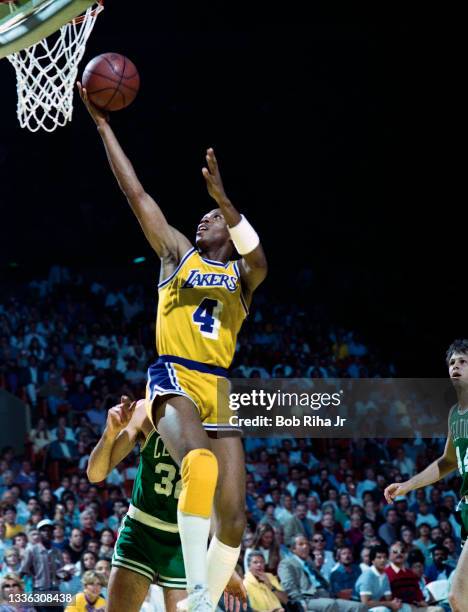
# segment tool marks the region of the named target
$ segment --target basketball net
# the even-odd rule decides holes
[[[71,120],[73,109],[73,96],[78,70],[78,65],[83,56],[88,38],[93,28],[98,15],[104,8],[102,2],[88,8],[84,14],[61,27],[59,31],[50,37],[42,40],[28,48],[7,56],[16,71],[17,89],[18,97],[17,114],[20,125],[35,133],[39,128],[51,133],[59,126],[63,126]]]

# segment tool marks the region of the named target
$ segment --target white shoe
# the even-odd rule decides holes
[[[213,612],[213,607],[208,588],[202,585],[196,585],[192,590],[188,591],[188,597],[185,599],[178,602],[176,606],[178,612]]]

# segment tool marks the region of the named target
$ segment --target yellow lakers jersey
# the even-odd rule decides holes
[[[247,307],[242,294],[238,263],[232,260],[225,264],[203,258],[193,247],[185,255],[174,272],[166,279],[159,284],[159,298],[156,327],[156,344],[159,355],[172,355],[225,368],[229,367],[234,356],[237,335],[247,312]]]

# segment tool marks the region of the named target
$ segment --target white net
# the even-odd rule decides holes
[[[64,126],[72,118],[74,87],[77,79],[78,65],[83,56],[88,38],[94,26],[97,16],[103,9],[103,5],[99,3],[92,7],[88,8],[85,14],[65,25],[55,34],[26,49],[8,56],[16,72],[18,100],[17,114],[20,125],[35,133],[39,128],[51,133],[59,126]]]

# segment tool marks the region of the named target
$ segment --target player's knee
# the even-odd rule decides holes
[[[246,525],[246,521],[245,512],[242,510],[223,514],[220,520],[221,525],[220,526],[223,531],[229,531],[230,537],[240,541],[244,533]]]
[[[245,531],[246,523],[245,512],[238,513],[226,512],[222,509],[218,508],[216,510],[216,535],[219,540],[228,546],[236,548],[240,545]]]
[[[208,449],[203,448],[192,450],[185,455],[181,463],[182,489],[178,506],[179,510],[185,513],[205,517],[207,518],[211,516],[212,507],[218,476],[218,463],[214,454]]]

